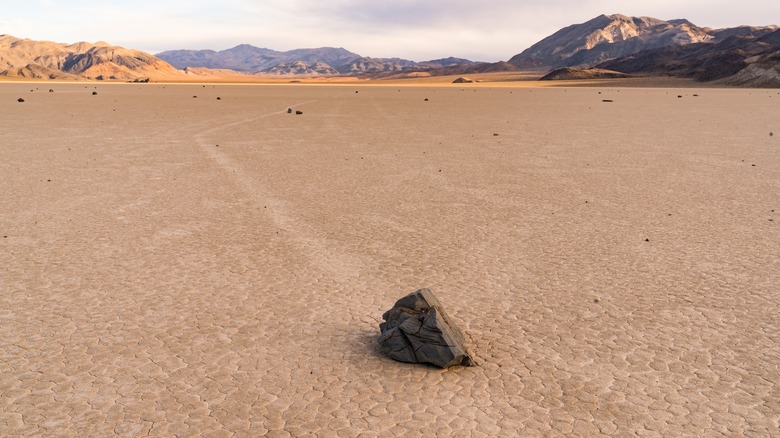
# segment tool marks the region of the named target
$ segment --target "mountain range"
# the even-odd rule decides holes
[[[509,60],[509,62],[520,67],[544,66],[549,67],[566,67],[588,65],[632,54],[645,50],[669,46],[704,42],[715,38],[705,30],[683,19],[666,21],[648,17],[632,17],[617,14],[609,16],[601,15],[584,23],[568,26],[545,38]]]
[[[719,80],[726,84],[749,86],[780,86],[780,30],[775,26],[756,27],[744,26],[722,29],[703,28],[683,19],[665,21],[648,17],[630,17],[617,14],[608,16],[602,15],[587,22],[566,27],[511,58],[509,62],[519,68],[542,66],[551,68],[574,67],[587,68],[591,67],[624,73],[647,75],[665,75],[692,78],[701,81]],[[570,78],[584,74],[564,70],[553,76]]]
[[[85,78],[123,80],[134,80],[146,77],[153,77],[157,79],[176,79],[185,74],[166,62],[145,52],[110,45],[104,42],[67,44],[21,39],[8,35],[0,35],[0,76],[28,79],[81,79]]]
[[[780,86],[780,65],[777,61],[780,56],[780,30],[768,28],[755,28],[743,27],[737,32],[733,29],[723,32],[712,31],[714,37],[705,43],[682,45],[670,45],[636,53],[599,63],[598,67],[622,72],[687,77],[703,81],[721,80],[725,83],[755,86]],[[741,73],[738,79],[732,77]]]
[[[700,27],[684,19],[664,20],[648,17],[632,17],[617,14],[599,16],[586,22],[565,27],[504,62],[479,63],[457,58],[446,58],[423,62],[416,62],[399,58],[377,58],[365,57],[341,48],[329,47],[280,51],[244,44],[225,50],[173,50],[151,55],[144,52],[110,45],[105,42],[65,44],[17,38],[0,34],[0,76],[34,79],[94,79],[131,81],[148,80],[176,80],[195,77],[308,76],[351,76],[378,78],[414,72],[424,72],[428,75],[453,75],[540,69],[555,70],[563,67],[598,68],[584,75],[604,77],[604,70],[637,75],[670,75],[744,86],[761,86],[780,87],[780,30],[775,26],[753,27],[745,26],[723,29]],[[546,79],[560,79],[579,75],[571,69]]]
[[[223,51],[203,50],[175,50],[158,53],[157,57],[180,69],[193,68],[229,69],[241,72],[280,75],[355,75],[386,72],[396,72],[415,69],[420,70],[458,65],[471,65],[476,63],[465,59],[449,58],[420,62],[416,62],[399,58],[378,58],[364,57],[343,48],[326,47],[309,49],[299,49],[283,52],[243,44]]]

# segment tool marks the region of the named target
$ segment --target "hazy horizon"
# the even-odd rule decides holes
[[[460,0],[417,2],[402,0],[389,5],[359,0],[341,0],[324,4],[310,0],[266,1],[258,4],[244,0],[155,2],[140,0],[133,3],[87,0],[67,5],[48,0],[33,0],[4,6],[4,17],[0,18],[0,34],[10,34],[17,37],[66,43],[102,41],[155,54],[166,50],[189,49],[224,50],[243,43],[283,51],[301,48],[341,47],[364,56],[379,57],[397,57],[421,61],[453,56],[480,61],[506,60],[543,38],[566,26],[587,21],[601,14],[619,14],[667,19],[685,18],[698,25],[717,28],[744,25],[770,25],[766,17],[780,17],[780,5],[753,0],[739,3],[692,1],[683,5],[670,1],[640,1],[627,5],[617,1],[547,1],[533,0],[520,5],[507,0],[487,0],[476,7],[474,3]]]

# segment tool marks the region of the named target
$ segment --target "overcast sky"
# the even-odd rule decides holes
[[[700,26],[727,27],[745,24],[754,25],[780,24],[780,0],[713,1],[699,0],[641,0],[629,2],[613,0],[395,0],[218,0],[32,0],[16,1],[0,0],[0,33],[18,37],[67,43],[105,41],[109,43],[152,53],[174,49],[226,49],[242,43],[279,50],[328,46],[345,48],[364,56],[379,57],[399,57],[419,61],[451,56],[481,61],[506,60],[541,39],[568,25],[586,21],[602,13],[652,17],[664,19],[685,18]]]

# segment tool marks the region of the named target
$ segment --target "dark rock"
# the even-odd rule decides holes
[[[288,108],[287,111],[288,114],[292,113],[294,111],[290,108]]]
[[[630,75],[616,71],[595,68],[583,69],[568,67],[553,70],[538,80],[542,81],[565,80],[584,80],[607,79],[612,79],[629,78]]]
[[[26,101],[22,98],[18,98],[17,101],[17,102],[22,103]]]
[[[614,101],[610,99],[603,99],[602,102],[610,103]]]
[[[302,111],[298,110],[294,112],[296,113],[294,114],[298,115],[302,115],[303,113]]]
[[[410,294],[397,301],[393,308],[383,314],[384,323],[380,324],[380,333],[379,341],[382,351],[394,360],[411,363],[425,363],[444,368],[448,368],[455,365],[472,366],[476,364],[463,345],[464,337],[457,327],[453,325],[437,299],[429,289],[424,288]]]
[[[49,93],[53,93],[55,91],[53,89],[49,89]]]
[[[469,78],[465,77],[459,77],[452,82],[453,83],[474,83],[475,81]]]
[[[95,90],[94,92],[93,90],[92,95],[97,95],[98,94]]]

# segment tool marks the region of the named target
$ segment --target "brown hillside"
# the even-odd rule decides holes
[[[102,79],[133,80],[141,78],[162,79],[173,79],[185,75],[166,62],[144,52],[111,45],[104,42],[93,43],[81,42],[73,44],[63,44],[46,41],[36,41],[28,39],[21,39],[8,35],[0,35],[0,75],[12,77],[19,76],[22,69],[29,70],[20,74],[33,75],[37,79],[61,79],[67,77],[60,74],[67,74],[79,77]]]

